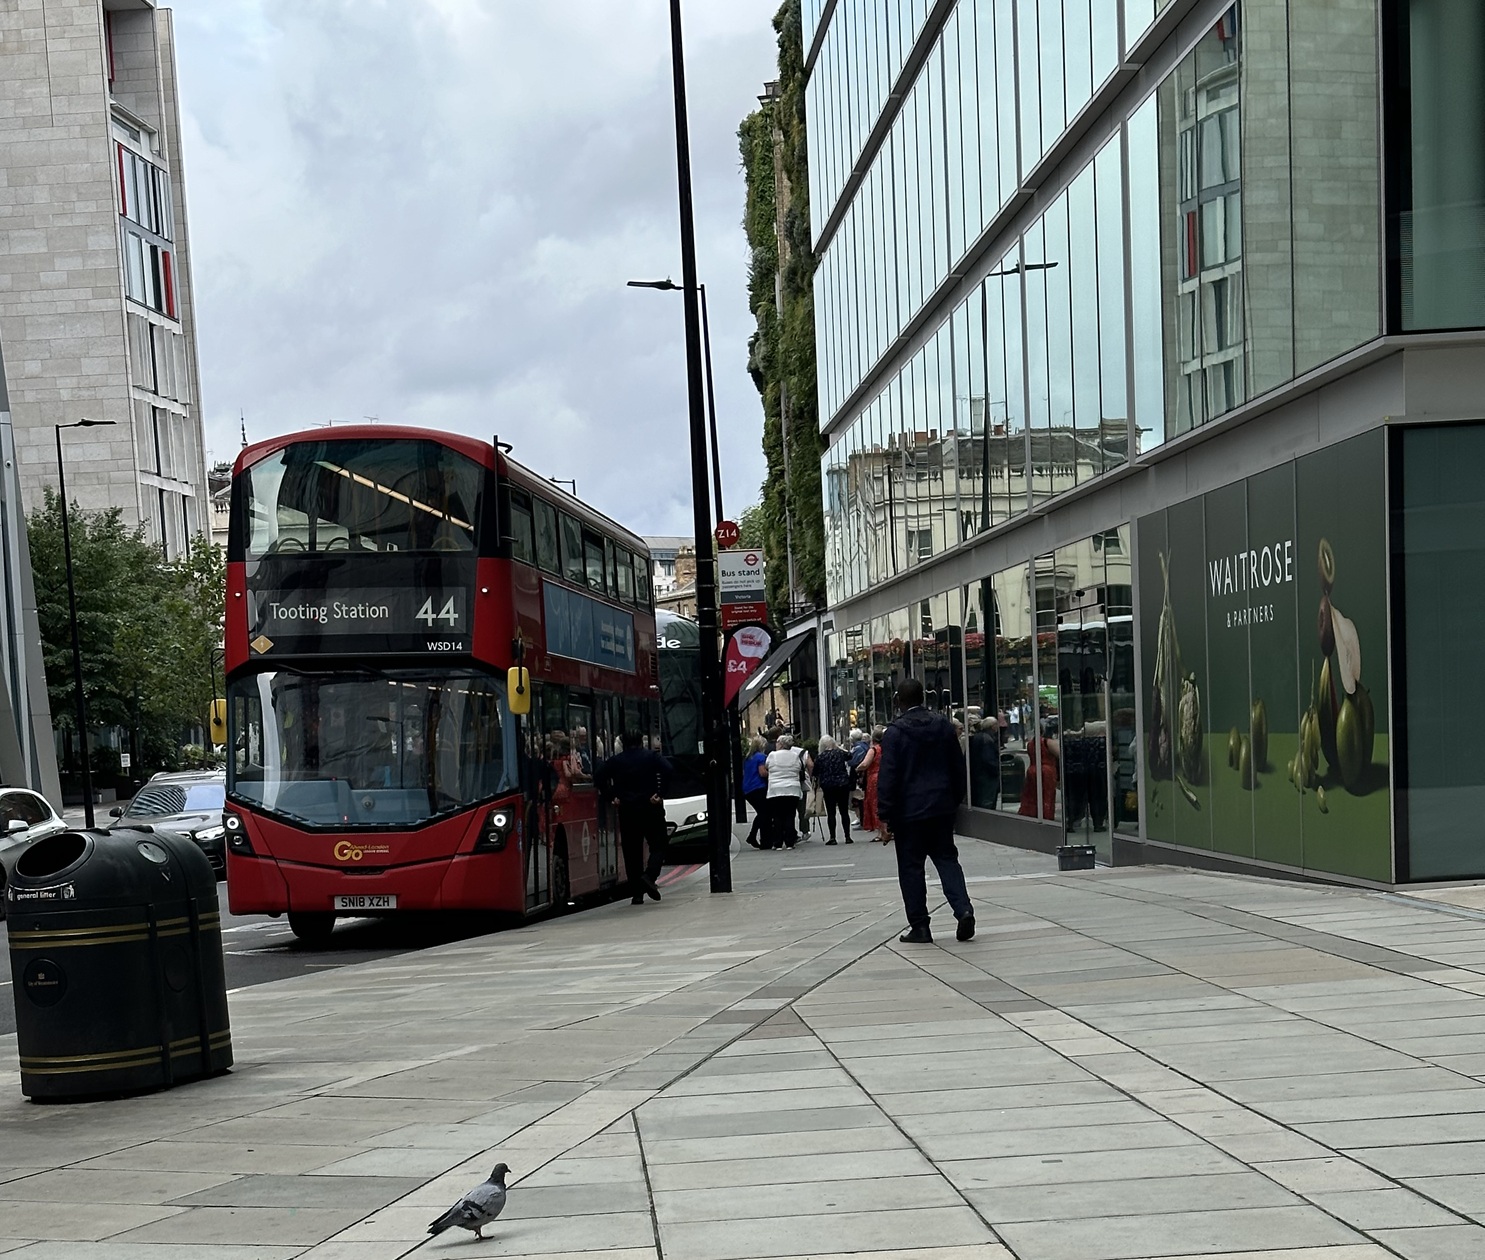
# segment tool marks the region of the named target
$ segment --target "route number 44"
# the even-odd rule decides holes
[[[416,619],[423,621],[431,630],[437,621],[446,621],[449,627],[457,626],[458,617],[455,607],[455,601],[452,596],[446,601],[441,609],[435,612],[433,598],[429,597],[415,616]]]

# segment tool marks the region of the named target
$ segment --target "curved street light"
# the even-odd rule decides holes
[[[63,531],[65,575],[68,595],[69,623],[75,692],[75,719],[77,724],[86,827],[91,830],[96,826],[87,729],[87,716],[72,556],[70,542],[70,525],[63,456],[62,431],[66,429],[112,426],[116,421],[83,418],[70,424],[55,424],[62,527]]]

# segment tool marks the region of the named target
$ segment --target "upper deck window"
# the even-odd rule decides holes
[[[243,475],[247,557],[314,552],[475,552],[486,471],[478,463],[437,443],[418,440],[355,440],[295,443],[254,464]]]
[[[555,575],[561,572],[557,513],[555,508],[539,498],[534,501],[536,546],[537,560],[542,569]]]

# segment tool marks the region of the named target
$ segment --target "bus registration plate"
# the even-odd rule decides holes
[[[335,910],[344,912],[393,910],[397,908],[397,896],[393,894],[364,894],[362,895],[339,895],[334,898]]]

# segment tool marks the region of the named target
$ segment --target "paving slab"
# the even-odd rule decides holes
[[[1000,1227],[1005,1242],[1024,1260],[1137,1260],[1142,1257],[1200,1255],[1241,1239],[1253,1250],[1303,1247],[1322,1248],[1345,1243],[1359,1243],[1367,1240],[1316,1209],[1302,1207],[1283,1207],[1179,1212],[1154,1215],[1127,1215],[1096,1219],[1013,1223]]]

